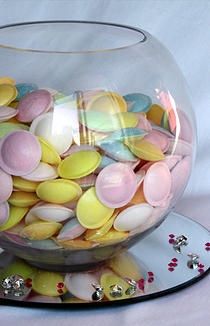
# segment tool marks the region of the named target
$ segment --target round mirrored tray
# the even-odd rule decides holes
[[[118,304],[127,304],[147,300],[178,291],[200,280],[210,272],[210,232],[199,224],[189,218],[176,213],[170,213],[166,220],[152,233],[129,250],[124,252],[92,270],[72,273],[58,273],[34,268],[22,260],[13,256],[7,252],[2,250],[0,256],[0,304],[35,307],[70,308],[83,308],[107,306]]]

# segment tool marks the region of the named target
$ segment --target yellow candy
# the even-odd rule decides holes
[[[9,104],[15,99],[17,95],[17,91],[15,87],[13,85],[7,84],[0,84],[0,106],[8,105]]]
[[[123,112],[115,115],[116,116],[118,117],[120,124],[120,125],[122,129],[127,128],[133,128],[137,126],[138,122],[138,115],[136,113],[130,112]]]
[[[80,186],[76,183],[72,181],[63,179],[58,179],[56,180],[51,180],[40,183],[36,190],[37,196],[44,201],[52,203],[61,204],[62,204],[75,200],[81,196],[82,192],[82,190]]]
[[[100,284],[103,289],[105,295],[107,299],[111,300],[116,300],[126,299],[130,297],[130,295],[128,295],[125,293],[129,287],[129,284],[124,280],[118,276],[113,273],[109,272],[111,273],[105,273],[101,276],[100,283]],[[122,287],[122,296],[117,297],[117,298],[111,295],[112,287],[116,286],[115,285]]]
[[[128,232],[116,231],[115,229],[111,229],[108,233],[101,237],[97,239],[97,242],[101,244],[108,244],[108,245],[119,242],[124,241],[128,236]]]
[[[83,177],[88,175],[95,171],[95,169],[99,166],[101,161],[101,157],[99,153],[95,151],[80,151],[78,152],[72,153],[72,154],[63,160],[60,164],[58,168],[58,172],[61,177],[68,179],[75,179]]]
[[[41,270],[39,270],[33,278],[32,287],[33,290],[41,295],[50,296],[56,297],[66,293],[67,291],[66,287],[64,285],[64,276],[59,273],[52,272]]]
[[[156,104],[153,104],[150,108],[150,109],[147,113],[147,119],[151,121],[157,125],[161,125],[161,122],[163,115],[165,111],[162,107]]]
[[[28,211],[29,209],[30,208],[26,208],[11,206],[10,204],[10,213],[9,218],[7,222],[1,226],[0,227],[0,232],[3,231],[7,230],[13,227],[19,223],[24,217]]]
[[[6,84],[15,85],[16,82],[15,81],[13,78],[6,76],[4,77],[0,77],[0,86],[2,84]]]
[[[106,133],[102,133],[91,131],[91,130],[86,128],[85,126],[81,125],[80,136],[80,144],[84,144],[93,145],[93,146],[99,141],[107,137],[107,135]]]
[[[78,202],[76,210],[77,217],[81,225],[89,229],[95,229],[100,227],[106,223],[112,215],[114,211],[114,209],[108,207],[102,204],[99,200],[96,195],[95,188],[93,187],[89,189],[88,189],[81,197]]]
[[[113,114],[119,112],[126,112],[127,110],[127,104],[123,97],[116,93],[112,92],[102,92],[91,98],[91,99],[87,104],[86,110],[91,110],[105,112],[111,114]]]
[[[127,252],[125,252],[111,259],[108,264],[111,269],[122,278],[126,278],[126,277],[131,279],[137,281],[143,278],[142,274],[141,274],[139,266],[136,261],[134,257],[129,253]]]
[[[40,137],[38,137],[41,146],[42,154],[41,161],[42,161],[49,164],[55,165],[59,165],[59,164],[61,161],[61,159],[59,155],[53,146],[44,139]]]
[[[34,182],[26,180],[20,177],[14,176],[13,177],[13,184],[15,188],[26,192],[35,192],[37,187],[39,184],[38,182]]]
[[[71,249],[88,249],[96,246],[96,244],[90,241],[86,240],[83,240],[80,236],[79,238],[72,240],[63,240],[65,241],[57,240],[55,241],[58,245],[64,247],[62,248]]]
[[[14,191],[16,192],[13,192],[8,201],[10,204],[19,207],[29,207],[34,205],[39,202],[39,198],[35,195],[37,194],[32,193],[19,191]]]
[[[41,222],[36,222],[29,225],[24,228],[23,229],[20,233],[21,236],[25,238],[27,238],[31,240],[45,240],[51,237],[55,234],[62,228],[62,224],[61,223],[53,222],[43,222],[39,221]]]
[[[135,155],[140,158],[147,161],[157,161],[162,160],[165,158],[164,155],[160,149],[154,145],[147,141],[143,139],[139,138],[135,138],[131,140],[125,140],[125,143],[134,154]]]
[[[118,213],[117,211],[116,213],[114,213],[112,217],[100,228],[96,229],[88,229],[85,234],[85,238],[86,240],[97,241],[98,238],[100,238],[109,232],[113,225],[113,223]]]

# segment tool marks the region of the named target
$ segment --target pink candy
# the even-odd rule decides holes
[[[6,172],[12,175],[17,176],[22,176],[30,173],[38,166],[41,159],[41,147],[36,137],[29,132],[25,131],[16,131],[11,133],[2,140],[0,147],[0,167]]]

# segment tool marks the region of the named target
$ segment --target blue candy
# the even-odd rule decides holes
[[[124,96],[124,98],[128,105],[128,111],[131,112],[147,112],[149,109],[152,103],[152,102],[149,96],[139,93],[132,93]]]
[[[38,89],[38,86],[36,84],[30,83],[18,83],[20,84],[16,84],[16,88],[18,92],[18,94],[16,98],[17,101],[18,99],[18,101],[23,98],[23,97],[29,93]]]

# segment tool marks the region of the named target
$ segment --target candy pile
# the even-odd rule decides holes
[[[186,184],[191,170],[193,134],[191,124],[183,111],[175,107],[170,94],[160,91],[159,97],[161,106],[153,103],[149,96],[139,93],[133,93],[123,96],[114,92],[102,90],[79,91],[67,96],[53,89],[41,88],[31,83],[16,84],[12,78],[2,77],[0,82],[0,231],[12,239],[13,235],[25,244],[37,241],[36,247],[42,248],[45,240],[45,249],[57,246],[72,249],[93,247],[122,241],[135,234],[142,232],[158,222],[174,203]]]
[[[149,293],[157,289],[157,280],[153,273],[144,266],[140,266],[136,259],[132,254],[126,252],[106,262],[104,266],[93,270],[84,272],[68,273],[67,274],[37,269],[29,265],[24,261],[20,259],[14,260],[0,272],[0,298],[4,298],[34,302],[57,303],[81,303],[99,301],[110,301],[127,299]],[[4,288],[5,280],[8,284],[15,277],[16,279],[21,278],[25,287],[20,289],[16,286],[14,290],[9,292]]]

